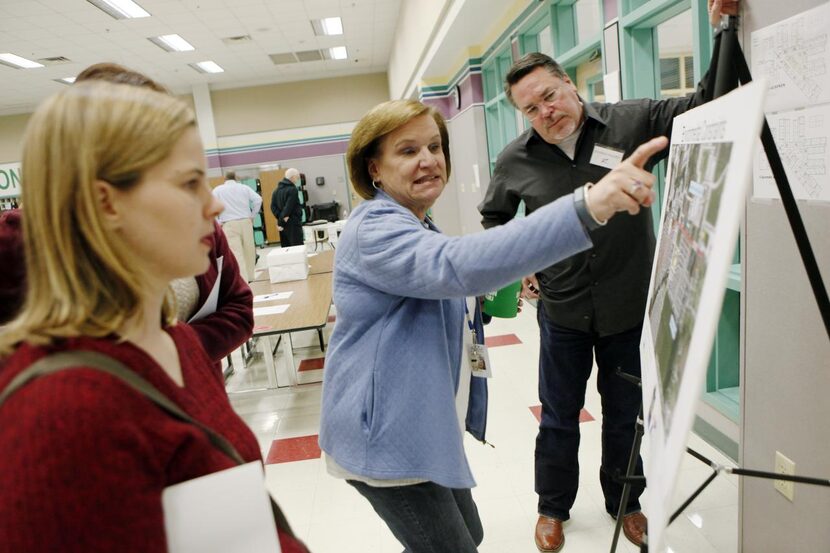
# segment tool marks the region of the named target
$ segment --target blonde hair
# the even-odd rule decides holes
[[[392,100],[380,104],[371,109],[357,124],[352,133],[346,155],[351,181],[356,192],[366,200],[375,197],[376,190],[372,183],[372,178],[368,169],[368,161],[380,155],[380,145],[385,136],[419,116],[430,115],[437,124],[442,142],[442,148],[446,162],[447,178],[450,174],[451,166],[448,132],[444,118],[435,108],[414,100]]]
[[[47,344],[58,338],[76,336],[106,336],[141,316],[143,282],[147,279],[146,269],[135,259],[119,234],[108,230],[103,218],[94,182],[105,181],[124,191],[136,186],[147,169],[165,159],[186,130],[195,125],[195,116],[185,104],[171,96],[136,86],[89,81],[70,87],[44,101],[31,118],[24,137],[22,168],[22,192],[25,209],[23,227],[27,281],[24,306],[17,318],[7,325],[0,340],[0,354],[8,353],[17,343],[25,339],[35,344]],[[166,323],[172,323],[175,316],[171,297],[168,293],[161,315]]]
[[[170,92],[165,87],[143,74],[114,63],[105,62],[91,65],[83,70],[76,76],[75,83],[91,80],[98,80],[121,84],[126,84],[136,86],[149,88],[156,91],[169,94]]]

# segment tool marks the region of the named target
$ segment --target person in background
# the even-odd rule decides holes
[[[602,399],[602,462],[599,475],[608,514],[617,517],[623,486],[614,479],[615,472],[625,472],[635,435],[635,423],[641,402],[640,389],[616,375],[616,369],[640,377],[639,345],[655,242],[650,210],[643,210],[634,217],[620,217],[590,232],[594,247],[524,278],[523,298],[542,298],[537,313],[540,330],[539,390],[542,412],[535,452],[535,489],[539,497],[535,541],[540,552],[558,551],[564,544],[563,522],[569,520],[579,485],[579,415],[584,402],[586,386],[596,356],[598,389]],[[516,62],[506,75],[505,90],[508,98],[532,126],[504,148],[498,159],[485,197],[479,208],[485,229],[512,221],[521,200],[530,214],[588,182],[597,182],[644,141],[660,135],[671,135],[673,118],[703,103],[706,95],[705,77],[694,95],[683,98],[630,100],[609,104],[583,101],[563,67],[542,53],[530,53]],[[648,525],[638,502],[645,486],[635,483],[624,509],[622,525],[625,536],[638,546]],[[736,0],[716,1],[710,7],[710,21],[715,26],[723,13],[737,13]],[[667,150],[646,163],[647,171],[669,154]],[[638,454],[636,474],[642,475],[642,461]]]
[[[219,215],[218,219],[227,238],[231,249],[239,265],[241,274],[249,282],[254,280],[256,258],[253,228],[253,219],[259,212],[262,205],[262,197],[249,187],[236,181],[236,174],[233,170],[225,173],[226,182],[214,188],[213,195],[225,205],[225,210]]]
[[[246,462],[262,461],[258,441],[229,404],[222,377],[213,370],[195,332],[188,325],[176,324],[169,281],[203,273],[208,269],[215,217],[223,208],[207,186],[204,152],[192,111],[179,99],[141,87],[101,82],[83,82],[66,88],[40,105],[28,124],[23,147],[24,237],[27,283],[24,307],[0,334],[0,387],[5,395],[16,376],[47,356],[63,352],[93,351],[122,363],[128,371],[147,381],[192,418],[222,435]],[[118,378],[80,362],[76,368],[35,378],[0,400],[0,441],[6,453],[0,457],[0,552],[167,552],[161,492],[168,486],[236,466],[236,462],[216,446],[200,427],[171,416]],[[277,523],[283,553],[305,551],[286,525]]]
[[[333,291],[339,315],[326,356],[321,415],[320,445],[325,454],[328,473],[345,480],[366,498],[409,553],[472,553],[483,540],[483,529],[470,489],[475,484],[463,447],[464,429],[483,441],[486,419],[486,380],[473,375],[474,363],[484,354],[481,318],[476,297],[592,246],[587,232],[622,209],[634,213],[651,202],[654,177],[640,168],[651,155],[666,146],[665,138],[651,141],[594,186],[586,186],[522,219],[492,230],[459,237],[444,236],[426,214],[443,191],[450,173],[449,142],[444,118],[434,109],[412,100],[395,100],[375,106],[355,127],[346,153],[352,184],[365,201],[353,211],[341,235],[336,252]]]
[[[229,247],[225,236],[219,224],[215,222],[208,271],[194,278],[190,277],[174,280],[171,285],[176,296],[177,320],[190,323],[217,371],[221,371],[221,359],[245,342],[252,335],[253,321],[252,292],[240,273],[236,260]],[[25,287],[25,263],[20,216],[22,211],[11,211],[0,216],[0,264],[9,268],[0,279],[0,325],[12,319],[22,304]],[[101,80],[121,84],[145,87],[158,92],[169,93],[167,89],[143,74],[113,63],[99,63],[84,69],[76,78],[76,83],[92,80]]]
[[[288,247],[302,245],[304,244],[302,225],[302,206],[300,200],[300,192],[298,188],[301,176],[299,170],[290,167],[272,194],[271,203],[271,210],[277,220],[280,231],[280,247]]]
[[[17,209],[0,212],[0,266],[4,267],[0,273],[0,327],[16,315],[23,303],[25,287],[25,257],[23,252],[21,220],[22,210]]]

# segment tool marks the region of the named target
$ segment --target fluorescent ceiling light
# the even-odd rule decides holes
[[[87,0],[87,1],[116,19],[135,18],[149,17],[151,15],[133,0]]]
[[[209,60],[196,63],[190,64],[194,69],[203,73],[220,73],[224,72],[224,69],[214,62]]]
[[[160,47],[168,51],[175,51],[177,52],[192,51],[196,49],[178,34],[171,34],[148,38],[149,40]]]
[[[332,17],[330,18],[325,18],[312,20],[312,26],[316,35],[343,35],[343,29],[341,17]]]
[[[58,80],[65,83],[70,84],[74,83],[76,79],[77,78],[73,76],[71,77],[67,77],[59,79]]]
[[[28,69],[44,67],[44,65],[34,61],[29,60],[11,53],[2,53],[0,56],[0,63],[4,63],[13,67]]]
[[[348,55],[345,46],[340,46],[334,47],[328,49],[329,54],[330,58],[336,60],[340,60],[347,59]]]

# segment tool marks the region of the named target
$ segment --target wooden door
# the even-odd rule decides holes
[[[275,243],[279,242],[279,232],[277,228],[277,222],[270,208],[272,195],[278,184],[284,177],[286,169],[280,169],[271,171],[261,171],[259,176],[263,201],[263,210],[265,221],[266,242],[271,243]]]

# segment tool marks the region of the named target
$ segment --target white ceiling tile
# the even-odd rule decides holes
[[[3,8],[6,13],[13,17],[32,16],[42,16],[54,14],[54,10],[47,6],[35,0],[23,1],[16,2],[4,0],[3,4]]]
[[[149,74],[178,93],[189,93],[193,84],[205,82],[227,88],[252,83],[267,84],[289,80],[316,79],[335,75],[377,71],[385,68],[392,43],[392,30],[384,28],[393,26],[401,0],[186,0],[137,0],[153,17],[127,20],[116,20],[84,0],[0,0],[0,39],[4,48],[19,54],[38,58],[61,55],[71,59],[71,63],[28,72],[0,67],[0,78],[5,83],[0,92],[0,114],[20,111],[22,106],[31,110],[38,101],[62,87],[51,80],[76,73],[93,62],[114,61]],[[274,67],[267,54],[323,48],[340,44],[348,46],[351,60],[343,61],[321,61]],[[310,24],[310,17],[339,15],[343,18],[345,35],[341,37],[315,37]],[[147,41],[147,37],[177,32],[197,48],[195,52],[168,53]],[[212,58],[227,71],[223,74],[206,76],[191,69],[186,63]],[[224,44],[221,39],[250,33],[253,41],[234,45]],[[375,5],[387,6],[376,15]]]
[[[162,0],[158,2],[149,3],[139,0],[140,5],[154,17],[165,17],[174,14],[176,15],[190,13],[192,8],[185,3],[166,0]]]
[[[40,18],[33,16],[26,16],[22,17],[15,17],[8,19],[3,22],[3,27],[14,30],[18,34],[32,30],[43,28],[42,22]]]

